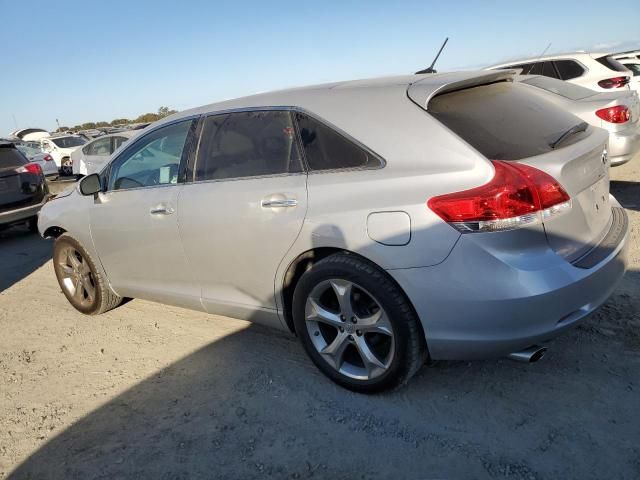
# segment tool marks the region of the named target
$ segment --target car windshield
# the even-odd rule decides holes
[[[70,148],[80,146],[85,144],[87,142],[83,138],[76,136],[70,136],[66,137],[62,137],[51,139],[52,142],[57,146],[61,148]]]
[[[26,155],[26,156],[30,158],[42,152],[40,151],[42,150],[26,145],[17,145],[16,148]]]
[[[520,77],[522,78],[521,82],[547,91],[564,97],[574,101],[580,100],[594,95],[596,92],[586,88],[570,83],[548,77],[538,76],[532,76],[528,77]]]

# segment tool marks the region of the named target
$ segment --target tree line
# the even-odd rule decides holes
[[[105,127],[110,127],[131,124],[153,122],[172,114],[177,113],[177,111],[165,106],[161,106],[156,113],[146,113],[139,115],[136,119],[117,118],[109,122],[104,121],[92,122],[88,122],[71,127],[67,126],[60,126],[56,131],[58,132],[71,130],[76,131],[83,130],[87,130]]]

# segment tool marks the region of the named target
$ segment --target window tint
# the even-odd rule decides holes
[[[126,151],[113,162],[110,178],[109,189],[113,190],[151,186],[177,183],[178,170],[188,134],[193,122],[189,120],[160,128],[138,140]]]
[[[300,136],[303,144],[306,159],[310,170],[323,170],[364,167],[376,168],[382,165],[380,160],[334,130],[320,122],[302,113],[296,113]]]
[[[524,75],[528,74],[535,75],[542,75],[543,69],[543,65],[542,61],[537,63],[533,63],[525,64],[522,65],[523,70],[522,73]]]
[[[113,145],[113,147],[112,152],[116,150],[124,143],[129,139],[126,137],[115,136],[117,137],[112,137]]]
[[[542,63],[542,75],[548,77],[554,78],[558,78],[558,75],[553,64],[553,62],[549,61],[547,61]]]
[[[619,72],[625,72],[627,71],[626,67],[612,57],[608,56],[603,56],[595,59],[604,66],[611,70]]]
[[[13,147],[5,146],[0,145],[0,169],[4,168],[19,167],[29,162],[24,155],[20,151]]]
[[[556,60],[554,62],[557,69],[559,73],[561,79],[568,80],[582,76],[584,72],[584,68],[576,62],[571,60]]]
[[[582,123],[579,118],[549,102],[543,101],[527,87],[516,82],[500,82],[439,95],[429,102],[428,111],[441,122],[489,159],[504,160],[515,160],[535,156],[551,151],[553,143],[572,127]],[[572,136],[561,145],[567,146],[580,140],[591,133],[587,131]]]
[[[595,95],[597,92],[584,87],[556,79],[540,76],[533,76],[522,80],[522,83],[528,84],[575,101]]]
[[[301,162],[290,112],[282,111],[254,111],[211,116],[206,119],[204,124],[195,167],[195,180],[215,180],[301,172]]]
[[[106,156],[110,155],[110,138],[102,138],[95,141],[83,148],[83,152],[88,155],[102,156]]]

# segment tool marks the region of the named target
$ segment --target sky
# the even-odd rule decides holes
[[[445,37],[451,38],[436,66],[439,71],[474,68],[524,56],[537,56],[551,43],[547,54],[578,49],[606,51],[640,48],[640,1],[627,1],[613,9],[602,1],[513,0],[437,2],[431,1],[313,1],[287,2],[237,0],[233,1],[58,1],[0,0],[0,44],[3,60],[0,70],[0,136],[20,127],[56,128],[56,119],[66,127],[91,121],[110,121],[116,118],[133,118],[162,106],[181,110],[239,96],[286,87],[377,76],[410,73],[429,65]]]

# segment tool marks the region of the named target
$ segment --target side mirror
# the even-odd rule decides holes
[[[102,190],[101,182],[99,174],[94,173],[84,177],[80,182],[79,188],[82,195],[87,196],[93,195],[98,193]]]

